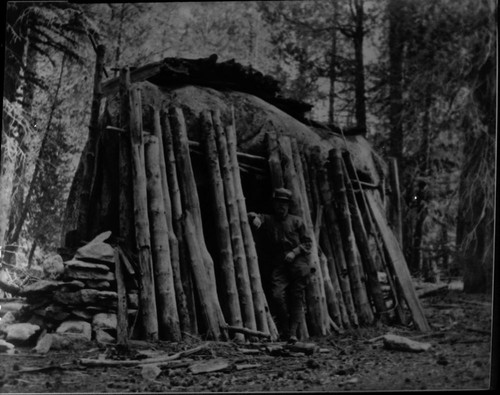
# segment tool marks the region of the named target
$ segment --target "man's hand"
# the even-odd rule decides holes
[[[295,259],[296,255],[294,251],[292,250],[286,254],[285,259],[284,257],[285,262],[290,263]]]
[[[249,214],[248,212],[248,217],[252,225],[257,229],[261,226],[262,223],[259,217],[256,213],[252,212],[250,212]]]

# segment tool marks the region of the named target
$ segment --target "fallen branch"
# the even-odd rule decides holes
[[[272,336],[270,334],[254,330],[248,329],[248,328],[229,326],[221,326],[221,329],[226,329],[229,331],[235,332],[242,333],[246,335],[253,336],[269,338]]]
[[[121,361],[117,360],[102,359],[102,360],[95,359],[91,359],[83,358],[78,361],[85,366],[133,366],[149,364],[159,364],[170,361],[178,359],[198,352],[208,347],[206,343],[195,348],[179,352],[168,356],[138,360],[125,360]]]

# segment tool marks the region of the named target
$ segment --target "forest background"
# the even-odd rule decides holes
[[[279,80],[284,96],[313,103],[310,119],[346,129],[356,127],[366,131],[366,137],[386,161],[397,160],[403,193],[403,249],[412,274],[432,282],[442,278],[463,277],[466,292],[490,291],[493,274],[496,172],[497,2],[493,0],[319,0],[315,1],[276,1],[128,3],[9,2],[5,3],[5,54],[0,187],[0,251],[3,268],[35,268],[61,246],[66,200],[87,137],[91,106],[96,44],[106,45],[105,78],[115,77],[122,66],[136,67],[168,57],[198,58],[217,54],[220,61],[232,59]]]

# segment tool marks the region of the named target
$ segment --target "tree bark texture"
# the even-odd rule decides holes
[[[115,247],[114,251],[115,273],[116,280],[117,286],[117,295],[118,299],[117,310],[117,344],[126,346],[128,343],[128,326],[127,303],[127,298],[125,280],[124,273],[118,247]]]
[[[139,282],[140,290],[140,308],[145,339],[150,340],[158,340],[158,326],[155,290],[152,267],[149,222],[148,217],[146,175],[144,157],[144,148],[142,134],[142,106],[141,93],[139,88],[132,86],[128,91],[129,101],[130,131],[133,187],[134,215],[134,221],[138,254],[138,258],[140,271]]]

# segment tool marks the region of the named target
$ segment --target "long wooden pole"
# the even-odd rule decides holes
[[[229,321],[232,326],[241,327],[243,322],[240,307],[240,299],[236,282],[236,276],[233,257],[233,248],[231,242],[231,235],[228,217],[226,210],[224,191],[224,186],[221,173],[216,143],[214,125],[209,111],[203,111],[200,118],[206,162],[209,176],[209,184],[211,189],[212,207],[214,213],[216,233],[216,238],[219,254],[219,259],[218,263],[224,279],[224,290],[225,302],[229,315]],[[244,336],[237,334],[236,340],[244,340]]]
[[[333,184],[335,188],[338,205],[339,222],[342,228],[341,234],[343,239],[344,251],[346,255],[346,261],[353,294],[354,301],[358,315],[361,324],[371,324],[374,318],[365,287],[361,278],[361,262],[354,235],[352,228],[351,217],[348,204],[342,166],[340,150],[335,148],[330,151],[330,163],[333,179]]]
[[[168,233],[168,239],[170,254],[170,260],[173,277],[175,294],[177,305],[177,310],[181,331],[185,332],[190,330],[190,320],[185,293],[183,288],[180,267],[180,262],[179,245],[177,237],[174,230],[172,214],[172,205],[170,195],[170,189],[168,181],[162,131],[161,125],[160,112],[157,108],[153,108],[154,132],[154,136],[158,139],[159,147],[159,160],[162,194],[165,212],[165,216]]]
[[[188,261],[185,241],[184,241],[183,218],[183,210],[178,178],[177,173],[177,169],[170,123],[167,112],[162,110],[160,114],[162,137],[165,159],[165,163],[171,201],[173,227],[178,243],[180,273],[189,316],[189,332],[193,333],[197,333],[197,321],[196,308],[192,280],[192,275]]]
[[[172,128],[173,139],[176,161],[178,168],[179,183],[184,212],[190,212],[192,221],[194,226],[195,241],[198,251],[201,255],[206,272],[204,279],[208,285],[214,298],[215,308],[217,315],[217,319],[221,324],[216,328],[211,328],[214,335],[218,338],[227,334],[225,333],[220,334],[220,326],[225,327],[225,320],[217,298],[216,281],[214,270],[213,261],[206,246],[203,231],[203,227],[197,189],[189,152],[189,145],[184,117],[181,109],[173,107],[169,112],[169,117]],[[185,236],[192,236],[192,233],[185,229]],[[187,243],[193,243],[193,240],[186,240]],[[193,248],[189,248],[191,252],[194,252]]]
[[[318,309],[318,317],[321,323],[321,328],[319,332],[312,334],[325,335],[329,333],[329,323],[328,310],[324,285],[324,280],[321,268],[320,257],[318,250],[318,242],[315,230],[315,225],[312,219],[304,174],[305,172],[303,168],[300,153],[296,139],[290,137],[291,152],[294,165],[296,172],[300,190],[303,209],[303,216],[306,227],[309,231],[312,240],[311,259],[311,266],[313,270],[310,276],[308,285],[306,289],[306,296],[308,311],[312,313],[315,309]],[[318,205],[317,210],[320,209]]]
[[[419,330],[425,332],[429,331],[430,327],[425,316],[424,311],[418,298],[416,295],[407,264],[396,237],[389,227],[383,213],[384,212],[380,204],[375,197],[373,191],[364,191],[367,201],[383,240],[385,248],[389,257],[389,262],[396,276],[396,279],[404,296],[406,302],[412,314],[413,321]]]
[[[248,216],[239,167],[237,155],[237,137],[234,124],[226,127],[226,135],[228,146],[229,156],[233,173],[237,205],[239,212],[243,239],[247,260],[248,269],[253,295],[257,329],[265,333],[270,333],[271,339],[274,340],[278,337],[278,332],[274,324],[271,329],[268,321],[269,309],[265,294],[262,285],[257,253],[250,225],[248,220]]]
[[[215,131],[217,147],[219,155],[219,160],[224,187],[224,193],[229,222],[235,270],[243,321],[245,327],[252,330],[256,330],[257,328],[254,310],[254,306],[245,250],[241,228],[240,219],[235,192],[233,174],[231,167],[225,132],[220,119],[220,112],[217,110],[212,111],[213,124]]]
[[[358,318],[355,309],[349,280],[342,239],[334,206],[333,196],[327,171],[321,162],[319,152],[313,152],[313,160],[317,169],[318,180],[320,196],[324,209],[325,223],[328,230],[328,237],[327,235],[328,244],[324,241],[323,246],[325,253],[331,250],[333,259],[328,259],[331,279],[337,276],[342,293],[342,297],[349,319],[346,323],[344,316],[344,326],[347,327],[351,325],[357,328],[358,324]]]
[[[314,236],[314,231],[311,227],[311,221],[307,222],[303,196],[299,181],[299,176],[296,171],[293,156],[291,142],[289,136],[280,136],[279,143],[283,166],[283,170],[285,185],[292,193],[292,203],[290,206],[291,213],[300,217],[304,220],[306,231],[312,242],[311,252],[309,256],[311,266],[317,272],[319,268],[317,249]],[[321,301],[321,294],[318,288],[318,278],[316,277],[312,288],[308,285],[309,292],[306,292],[307,305],[308,309],[308,327],[313,335],[324,335],[324,319]]]
[[[148,217],[146,176],[144,160],[144,148],[142,134],[142,105],[140,88],[132,86],[128,91],[129,101],[130,131],[131,145],[132,168],[134,207],[134,220],[136,232],[136,239],[138,250],[138,257],[140,272],[139,290],[140,300],[140,308],[145,338],[148,340],[158,340],[158,326],[155,290],[152,267],[149,222]]]
[[[343,167],[345,176],[347,193],[350,211],[352,215],[352,224],[358,247],[365,269],[365,273],[367,278],[367,284],[375,309],[382,319],[386,319],[383,313],[387,310],[378,278],[377,270],[369,246],[369,242],[366,230],[363,221],[361,212],[357,202],[353,187],[350,178],[355,172],[355,170],[349,152],[346,151],[343,155]]]
[[[155,285],[159,324],[160,335],[164,340],[179,341],[181,336],[175,291],[173,273],[171,263],[168,229],[163,197],[162,180],[160,166],[159,142],[157,137],[153,135],[147,135],[145,138],[145,156],[147,189],[149,220],[151,228],[153,267],[155,278]]]

